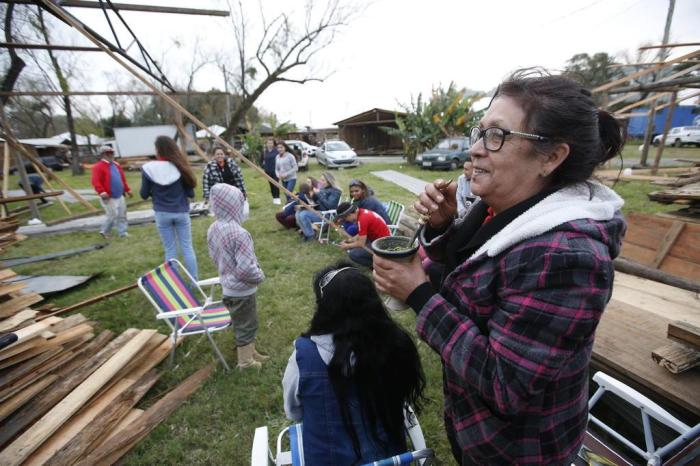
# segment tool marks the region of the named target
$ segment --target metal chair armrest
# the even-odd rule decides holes
[[[193,314],[199,315],[202,311],[204,307],[193,307],[195,308],[180,309],[182,310],[163,312],[159,312],[156,317],[158,319],[168,319],[184,315]]]

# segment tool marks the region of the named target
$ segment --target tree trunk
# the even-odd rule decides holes
[[[240,122],[244,118],[246,114],[253,106],[255,102],[264,91],[272,84],[278,80],[276,75],[274,74],[269,76],[256,88],[254,92],[241,101],[239,105],[232,114],[227,128],[221,136],[221,138],[228,141],[229,140],[238,133],[238,126]]]
[[[72,108],[70,100],[70,96],[66,95],[64,98],[64,105],[66,113],[66,120],[71,142],[71,169],[73,175],[79,175],[83,174],[83,169],[80,163],[79,152],[72,113]]]
[[[25,66],[25,62],[19,57],[14,49],[10,48],[9,50],[10,58],[10,66],[6,74],[3,79],[0,89],[4,92],[8,92],[12,91],[17,80],[22,70]],[[13,41],[11,30],[13,13],[15,4],[11,3],[7,5],[6,15],[4,20],[5,34],[5,43],[12,43]],[[6,95],[0,98],[3,105],[6,105],[10,97]]]

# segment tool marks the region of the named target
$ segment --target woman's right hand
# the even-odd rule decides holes
[[[444,227],[451,223],[457,212],[457,204],[456,197],[457,185],[450,180],[448,181],[441,179],[437,179],[431,184],[426,185],[424,192],[418,195],[418,199],[414,202],[413,207],[421,216],[431,228],[439,229]]]

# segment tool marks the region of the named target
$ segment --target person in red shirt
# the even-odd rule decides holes
[[[351,260],[357,263],[368,267],[372,267],[372,254],[368,249],[371,242],[377,239],[391,235],[389,228],[381,216],[370,210],[359,208],[355,205],[347,202],[343,202],[338,206],[338,210],[337,220],[353,223],[357,223],[358,229],[357,235],[342,242],[339,245],[342,249],[347,250]]]
[[[112,147],[104,145],[100,149],[101,160],[93,166],[91,179],[93,187],[98,195],[106,214],[105,222],[100,230],[100,234],[105,238],[108,238],[112,227],[116,224],[118,236],[123,237],[128,236],[127,229],[126,203],[123,196],[133,196],[122,169],[118,163],[114,161],[114,151]]]

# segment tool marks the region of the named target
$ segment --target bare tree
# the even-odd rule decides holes
[[[329,0],[326,5],[320,8],[311,1],[307,2],[304,9],[303,24],[297,26],[290,14],[282,12],[269,22],[266,18],[260,1],[258,5],[261,28],[260,35],[254,48],[249,48],[248,43],[255,40],[251,36],[246,19],[252,16],[244,10],[242,1],[238,0],[231,8],[231,18],[237,52],[235,68],[230,81],[235,92],[239,95],[241,100],[230,116],[226,132],[222,136],[227,139],[236,134],[240,123],[259,97],[274,83],[283,82],[303,84],[310,81],[323,81],[325,77],[316,76],[310,65],[311,59],[321,50],[332,43],[339,28],[347,24],[357,10],[342,4],[342,0]]]
[[[16,82],[26,64],[13,48],[9,48],[10,61],[10,65],[2,81],[0,88],[3,92],[7,92],[12,91]],[[14,11],[15,4],[11,3],[7,5],[5,10],[4,23],[4,30],[5,42],[9,43],[13,42],[13,36],[12,31]],[[4,106],[10,97],[4,95],[0,100]]]
[[[79,175],[83,173],[83,169],[80,164],[79,155],[79,151],[76,136],[70,96],[66,94],[62,97],[63,101],[63,106],[66,113],[66,120],[71,142],[71,167],[73,175]],[[62,67],[52,50],[50,48],[47,52],[62,92],[70,93],[70,86],[67,78],[63,71]],[[51,44],[51,39],[49,30],[46,22],[44,18],[42,7],[37,7],[37,19],[36,26],[46,44]]]

